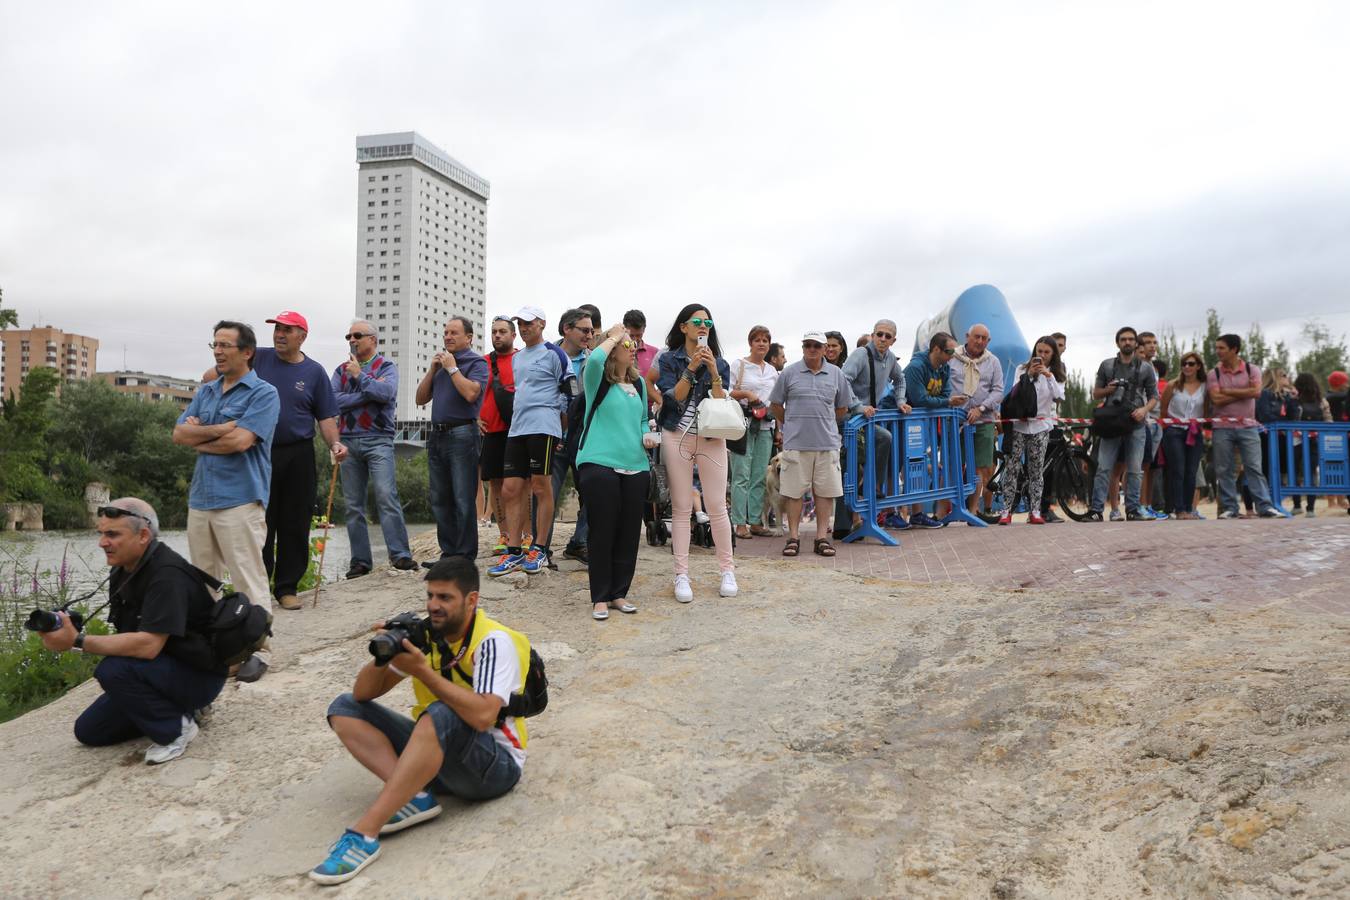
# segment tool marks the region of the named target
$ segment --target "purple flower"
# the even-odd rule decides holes
[[[58,577],[58,588],[63,594],[66,587],[68,575],[68,554],[69,546],[68,544],[63,552],[63,557]]]

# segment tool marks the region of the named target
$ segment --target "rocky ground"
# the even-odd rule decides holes
[[[504,799],[472,806],[449,800],[442,818],[386,840],[381,860],[341,888],[318,888],[302,876],[376,793],[376,781],[345,755],[323,720],[325,707],[366,659],[366,627],[385,614],[419,607],[420,575],[389,570],[323,590],[318,608],[278,615],[275,668],[256,685],[228,685],[186,757],[160,768],[142,764],[143,743],[96,750],[76,745],[69,724],[98,691],[91,683],[41,710],[0,726],[0,754],[11,762],[0,798],[6,897],[543,896],[658,896],[1328,897],[1350,895],[1350,619],[1300,613],[1278,603],[1242,611],[1137,596],[994,589],[968,584],[917,585],[828,571],[803,560],[744,560],[738,599],[716,599],[714,558],[695,552],[696,602],[681,607],[671,595],[668,551],[644,546],[635,592],[641,613],[591,621],[584,572],[570,570],[483,586],[489,614],[528,633],[549,664],[551,706],[530,724],[530,755],[522,784]],[[1350,584],[1344,565],[1327,575]]]

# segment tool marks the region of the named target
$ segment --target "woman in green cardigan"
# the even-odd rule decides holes
[[[607,620],[611,608],[627,614],[638,610],[628,599],[637,559],[643,506],[647,499],[650,475],[648,459],[644,447],[660,439],[654,434],[648,437],[648,409],[644,382],[634,364],[635,343],[627,338],[623,324],[615,324],[588,358],[583,373],[587,416],[576,460],[580,492],[588,514],[589,581],[594,620]]]

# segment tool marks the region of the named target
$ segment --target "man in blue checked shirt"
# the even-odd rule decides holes
[[[189,494],[188,537],[191,563],[215,578],[230,581],[235,589],[271,614],[271,591],[262,553],[267,530],[265,508],[271,488],[271,445],[280,407],[277,390],[254,373],[252,366],[257,347],[254,330],[244,322],[222,321],[216,324],[211,344],[219,377],[201,386],[174,428],[173,442],[193,448],[198,454]],[[270,648],[266,644],[234,672],[236,680],[250,682],[259,680],[268,668]]]

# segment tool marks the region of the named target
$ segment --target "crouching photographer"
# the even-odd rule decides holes
[[[328,857],[309,874],[319,884],[338,884],[354,877],[380,855],[380,837],[429,820],[442,812],[432,789],[468,801],[491,800],[510,791],[520,778],[528,742],[524,718],[542,710],[547,701],[544,668],[525,636],[490,619],[478,607],[479,572],[467,557],[442,557],[426,575],[426,618],[408,612],[380,624],[369,648],[374,659],[360,669],[351,692],[340,696],[328,707],[328,722],[351,755],[385,783],[371,807],[331,846]],[[374,701],[407,677],[411,677],[416,702],[411,719]]]
[[[180,757],[199,731],[193,714],[215,700],[225,684],[226,667],[217,660],[207,636],[214,602],[200,572],[172,549],[158,542],[158,516],[149,504],[135,498],[122,498],[96,510],[99,544],[111,569],[109,577],[109,620],[118,633],[107,635],[87,635],[80,631],[81,618],[68,612],[34,613],[32,628],[41,631],[41,639],[47,650],[84,652],[105,656],[93,673],[104,692],[75,720],[74,733],[81,744],[105,746],[144,736],[154,741],[145,754],[145,762],[158,765]]]

